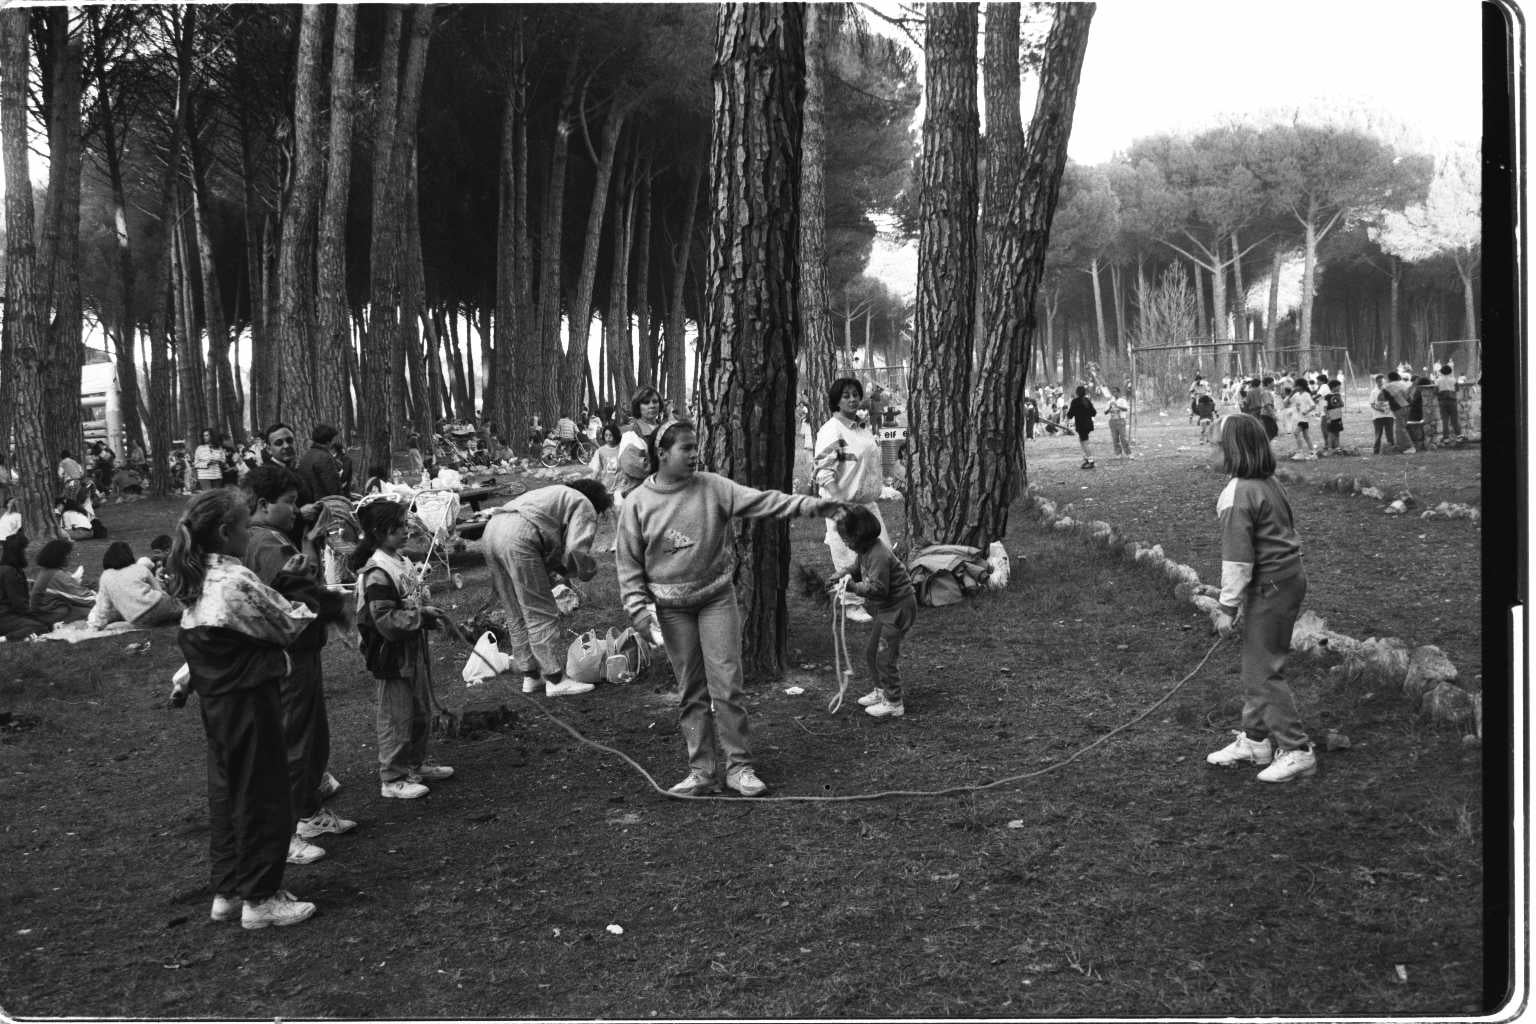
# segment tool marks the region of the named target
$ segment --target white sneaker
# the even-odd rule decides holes
[[[699,771],[690,771],[689,775],[683,780],[669,788],[669,793],[684,796],[695,796],[712,794],[719,791],[719,786],[715,779]]]
[[[216,894],[214,898],[210,912],[210,921],[223,922],[232,921],[240,918],[244,901],[240,896],[225,896]]]
[[[530,675],[524,675],[522,679],[522,692],[525,694],[537,694],[544,686],[544,682],[541,677]]]
[[[866,707],[866,714],[878,718],[898,718],[904,716],[904,706],[901,702],[894,703],[883,699],[877,703]]]
[[[861,697],[857,701],[858,705],[866,708],[884,701],[884,695],[882,689],[876,688]]]
[[[1259,781],[1273,783],[1283,783],[1315,774],[1317,770],[1317,759],[1313,749],[1309,747],[1284,750],[1278,752],[1270,765],[1258,774]]]
[[[1270,764],[1274,757],[1272,741],[1267,737],[1260,741],[1251,740],[1242,730],[1234,730],[1235,738],[1229,745],[1207,756],[1207,764],[1219,767],[1228,767],[1241,763],[1252,763],[1262,766]]]
[[[404,799],[416,799],[426,795],[430,792],[427,786],[405,779],[401,779],[390,782],[381,783],[381,796],[385,798]]]
[[[356,822],[342,818],[327,809],[323,808],[313,816],[299,820],[296,827],[296,834],[303,839],[311,839],[323,834],[343,834],[356,827]]]
[[[766,784],[756,776],[755,771],[750,767],[743,767],[727,776],[727,786],[741,795],[748,797],[755,797],[764,794],[768,788]]]
[[[324,849],[308,842],[296,833],[290,839],[286,860],[287,864],[300,865],[305,865],[313,863],[323,858],[327,854]]]
[[[341,788],[341,784],[337,778],[329,772],[325,772],[318,788],[319,795],[322,800],[328,799],[336,793]]]
[[[872,621],[872,616],[862,607],[855,605],[850,605],[845,608],[846,621],[863,623]]]
[[[545,682],[544,691],[546,697],[557,697],[584,694],[594,689],[594,685],[569,679],[565,679],[558,683]]]
[[[432,763],[424,763],[411,769],[408,777],[410,781],[416,782],[425,781],[439,781],[450,778],[454,775],[454,769],[449,766]]]
[[[278,891],[266,900],[254,903],[249,902],[244,905],[241,917],[242,928],[249,930],[257,930],[272,926],[282,927],[302,922],[312,916],[316,908],[314,903],[297,900],[290,891]]]

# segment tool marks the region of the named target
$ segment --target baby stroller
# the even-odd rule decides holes
[[[463,542],[458,538],[456,530],[460,507],[460,498],[456,492],[444,489],[422,490],[416,494],[410,509],[412,528],[427,539],[427,548],[423,560],[429,576],[434,565],[441,565],[445,575],[455,589],[462,589],[464,585],[463,576],[452,569],[452,555],[456,547],[462,547]]]

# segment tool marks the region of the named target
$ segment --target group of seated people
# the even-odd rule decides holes
[[[102,571],[94,589],[86,585],[82,566],[70,567],[75,543],[65,537],[44,542],[35,557],[36,575],[29,581],[27,577],[29,537],[19,529],[0,542],[0,637],[12,642],[49,632],[59,624],[84,620],[91,629],[101,629],[117,621],[144,628],[173,624],[180,620],[181,606],[164,590],[163,567],[172,540],[164,534],[152,541],[150,556],[136,558],[130,545],[123,540],[110,543],[102,556]]]

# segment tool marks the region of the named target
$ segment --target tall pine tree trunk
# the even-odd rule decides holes
[[[28,163],[27,142],[28,8],[12,7],[0,10],[0,137],[5,173],[6,271],[7,301],[4,307],[7,347],[11,360],[13,406],[9,410],[16,439],[14,469],[18,476],[16,490],[25,530],[35,541],[57,536],[57,524],[52,512],[56,488],[55,455],[45,448],[45,416],[42,381],[45,361],[47,284],[40,273],[34,236],[35,210]]]
[[[630,307],[639,326],[639,363],[637,373],[638,383],[642,386],[656,386],[656,349],[650,327],[652,322],[649,294],[650,285],[649,278],[652,219],[651,162],[647,157],[641,165],[638,186],[638,223],[635,229],[632,250],[635,267],[634,290],[630,298]]]
[[[207,206],[206,168],[195,131],[189,131],[187,142],[188,160],[191,173],[192,222],[201,273],[203,308],[208,340],[208,351],[204,387],[211,423],[224,437],[234,437],[239,426],[239,415],[229,358],[231,334],[218,281],[213,240],[209,232],[210,217]]]
[[[539,346],[542,381],[534,382],[535,410],[546,428],[552,427],[558,418],[564,362],[561,340],[561,272],[563,245],[564,193],[577,82],[577,58],[573,54],[568,65],[550,149],[549,175],[545,190],[540,260],[537,333],[533,342]],[[521,451],[526,435],[527,423],[517,425],[519,435],[513,443]]]
[[[983,212],[984,272],[982,283],[983,351],[973,409],[978,428],[965,471],[972,504],[959,542],[982,548],[1007,535],[1010,505],[1028,482],[1024,453],[1024,402],[1035,327],[1033,312],[1043,275],[1050,228],[1065,167],[1076,94],[1095,4],[1058,4],[1048,39],[1027,143],[1019,121],[1018,6],[992,2],[987,9],[985,85],[988,110],[998,112],[989,123],[987,205]],[[1047,347],[1055,299],[1048,296]]]
[[[796,4],[726,4],[719,6],[714,73],[714,110],[710,166],[712,172],[707,314],[703,317],[701,446],[712,469],[752,487],[790,490],[795,439],[793,412],[796,393],[795,338],[799,328],[797,247],[799,227],[798,194],[803,86],[803,6]],[[780,676],[787,658],[787,590],[790,555],[788,524],[780,519],[737,522],[737,590],[743,613],[742,653],[745,670],[754,678]]]
[[[346,229],[350,190],[351,154],[355,104],[353,84],[356,8],[353,4],[336,5],[330,89],[330,123],[325,186],[320,208],[317,262],[317,313],[318,331],[315,344],[316,410],[321,421],[341,428],[351,417],[344,348],[351,346],[351,320],[347,294]]]
[[[825,7],[813,2],[805,7],[806,64],[805,77],[806,91],[801,176],[800,242],[801,248],[801,316],[799,362],[805,373],[800,397],[805,398],[813,419],[823,411],[823,404],[837,373],[836,341],[829,312],[825,233],[825,93],[826,57],[829,29]]]
[[[613,168],[628,108],[615,104],[604,123],[600,150],[596,155],[596,169],[587,221],[583,251],[575,292],[569,312],[569,336],[559,395],[559,413],[575,416],[583,402],[589,370],[588,355],[596,269]]]
[[[685,293],[692,252],[698,197],[704,174],[703,160],[693,162],[684,210],[684,218],[673,269],[668,306],[666,337],[666,368],[663,391],[674,411],[686,407],[688,396],[687,356],[685,331],[686,313]]]
[[[302,438],[317,422],[313,349],[316,321],[314,265],[318,194],[321,183],[321,142],[319,118],[322,49],[324,42],[324,7],[306,3],[302,11],[294,92],[292,176],[283,210],[278,271],[278,413]]]
[[[976,272],[978,117],[976,89],[977,8],[967,3],[930,3],[924,49],[927,73],[925,88],[926,113],[923,127],[917,296],[911,391],[907,409],[910,445],[909,484],[906,500],[908,528],[914,550],[930,544],[955,542],[964,532],[968,518],[967,455],[972,439],[969,403],[977,281]]]
[[[1283,266],[1283,254],[1278,247],[1272,257],[1267,308],[1266,336],[1264,348],[1268,356],[1264,361],[1265,365],[1272,365],[1277,355],[1279,310],[1279,295],[1280,277]]]

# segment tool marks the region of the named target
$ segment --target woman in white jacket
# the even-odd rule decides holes
[[[818,430],[813,449],[815,479],[823,499],[861,505],[869,509],[881,524],[881,540],[890,547],[891,541],[877,502],[883,483],[881,450],[872,430],[857,420],[857,409],[864,396],[863,386],[854,378],[838,378],[829,389],[827,398],[832,417]],[[840,575],[851,571],[859,557],[840,539],[834,519],[827,519],[825,541],[831,555],[835,572]]]

